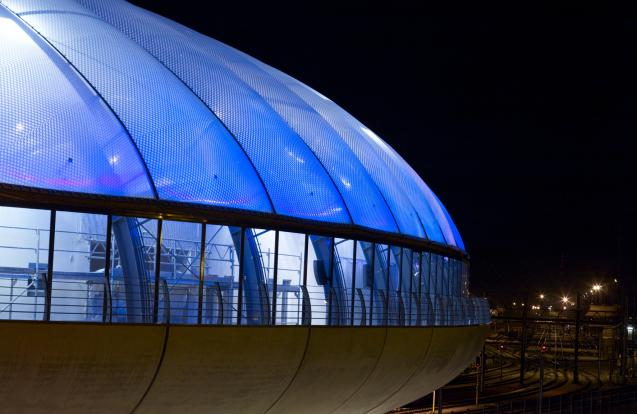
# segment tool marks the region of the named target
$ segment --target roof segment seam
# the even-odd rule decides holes
[[[164,68],[174,76],[198,101],[202,103],[220,124],[235,141],[250,164],[259,180],[267,197],[273,213],[277,214],[275,206],[263,179],[250,157],[241,143],[230,129],[219,117],[215,112],[187,83],[165,64],[165,62],[134,39],[123,31],[100,18],[103,23],[109,25],[129,39],[151,56]]]
[[[249,89],[262,98],[264,104],[269,108],[270,108],[274,115],[284,123],[292,133],[292,135],[298,137],[298,139],[309,151],[315,158],[330,180],[336,192],[339,196],[345,208],[351,223],[356,224],[347,204],[334,179],[318,156],[314,151],[293,127],[279,114],[265,98],[265,97],[241,78],[237,74],[234,70],[227,65],[223,64],[227,69],[235,75],[237,79]],[[249,64],[269,77],[270,75],[250,62]],[[275,82],[280,83],[276,79],[272,78]]]
[[[289,87],[287,84],[281,83],[282,85],[304,102],[333,130],[337,136],[341,138],[345,144],[350,150],[352,154],[363,166],[366,174],[368,174],[367,168],[365,168],[363,163],[352,148],[348,145],[346,140],[335,130],[330,122],[306,100]],[[374,179],[369,175],[370,180],[376,188],[386,205],[391,214],[393,219],[400,234],[404,234],[400,227],[393,211],[389,205],[385,196]],[[430,240],[422,222],[417,212],[408,197],[406,198],[417,217],[422,230],[425,235],[425,240]],[[291,78],[289,75],[285,74],[287,76]]]
[[[306,104],[308,108],[322,120],[327,128],[328,128],[343,141],[344,145],[349,149],[350,153],[360,164],[365,175],[381,197],[390,214],[399,234],[403,234],[393,212],[388,203],[384,195],[380,190],[376,183],[369,174],[367,170],[351,148],[342,137],[324,117],[311,105],[287,86],[287,85],[273,77],[272,75],[259,68],[251,62],[249,63],[273,78],[273,80],[286,89],[300,100]]]
[[[58,55],[63,61],[67,63],[84,82],[100,99],[119,123],[123,129],[136,152],[143,166],[147,176],[148,181],[151,187],[153,194],[156,199],[159,199],[159,197],[154,181],[147,164],[138,147],[132,138],[128,129],[120,118],[111,106],[102,95],[95,87],[79,70],[75,65],[73,65],[59,49],[53,45],[53,43],[27,22],[20,16],[23,14],[30,14],[28,13],[23,13],[17,14],[2,2],[0,4],[26,27],[34,33]],[[33,15],[37,13],[29,13]]]

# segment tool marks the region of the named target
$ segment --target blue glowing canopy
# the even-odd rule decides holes
[[[445,207],[418,175],[386,142],[326,97],[285,74],[237,50],[165,18],[120,0],[57,0],[38,2],[22,0],[0,0],[0,166],[0,183],[102,195],[149,198],[224,207],[330,223],[347,224],[421,238],[465,250],[460,235]]]

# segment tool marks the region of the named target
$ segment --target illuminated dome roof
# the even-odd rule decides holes
[[[0,183],[13,185],[107,196],[144,198],[202,205],[375,230],[423,239],[464,250],[460,236],[445,208],[412,168],[382,139],[326,97],[285,74],[241,52],[172,21],[122,1],[46,1],[0,0],[0,113]]]

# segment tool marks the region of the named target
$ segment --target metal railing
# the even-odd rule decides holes
[[[372,279],[378,276],[386,280],[384,285],[375,286],[373,281],[354,288],[334,286],[332,280],[322,285],[305,284],[308,264],[303,255],[260,249],[258,259],[266,280],[248,286],[239,276],[241,266],[234,245],[209,242],[205,244],[203,266],[204,274],[200,276],[202,241],[162,238],[162,243],[158,245],[154,234],[140,222],[144,271],[133,284],[122,272],[117,243],[108,249],[105,234],[56,230],[53,236],[81,241],[81,247],[73,248],[73,244],[61,243],[53,249],[55,255],[66,255],[81,269],[90,269],[94,271],[62,271],[56,259],[52,271],[47,264],[48,249],[42,248],[50,234],[48,229],[0,226],[0,230],[7,230],[33,233],[35,246],[11,246],[5,241],[0,242],[0,251],[9,255],[16,251],[29,252],[29,267],[0,267],[0,319],[46,320],[48,299],[48,319],[58,321],[120,322],[152,322],[154,312],[159,323],[196,324],[379,326],[453,326],[490,323],[489,306],[485,299],[423,291],[422,283],[405,282],[405,288],[387,290],[390,269],[365,270],[365,258],[340,257],[332,242],[334,272],[353,280],[355,273],[347,275],[343,264],[347,262],[349,271],[366,271]],[[211,274],[216,263],[225,270],[223,274]],[[380,247],[379,254],[391,255],[391,247]],[[444,270],[448,263],[438,259],[436,266]],[[393,262],[394,270],[402,279],[403,273]],[[448,269],[439,274],[439,278],[449,277]],[[105,266],[108,253],[110,266]],[[159,292],[154,293],[158,282]],[[428,274],[433,273],[429,265]]]

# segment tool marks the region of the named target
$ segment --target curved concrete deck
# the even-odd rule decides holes
[[[406,328],[354,327],[246,327],[115,325],[25,322],[3,321],[0,325],[0,403],[7,413],[191,413],[208,412],[231,413],[382,413],[418,398],[449,381],[468,365],[479,351],[487,333],[487,326]]]

